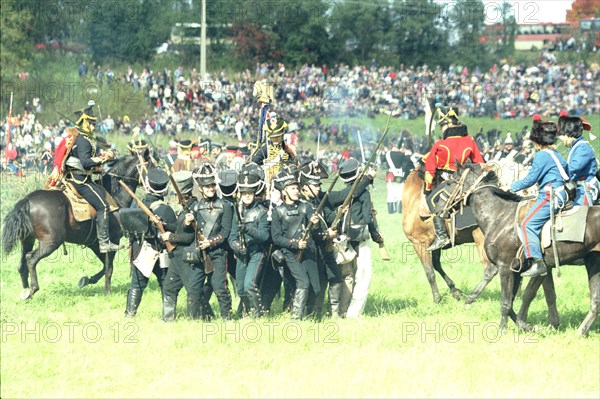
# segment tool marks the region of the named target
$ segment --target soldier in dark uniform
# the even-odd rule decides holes
[[[356,252],[357,256],[352,262],[342,265],[341,270],[343,282],[340,304],[340,314],[347,317],[357,317],[362,314],[367,298],[372,272],[372,264],[369,237],[378,244],[383,243],[383,238],[378,231],[372,215],[373,207],[368,187],[373,181],[375,170],[370,170],[357,185],[356,189],[353,195],[350,208],[346,211],[342,219],[342,226],[337,230],[349,237],[349,241]],[[347,184],[346,188],[330,194],[330,203],[336,208],[342,205],[345,199],[349,194],[352,184],[361,172],[360,163],[354,158],[349,158],[340,167],[340,179]],[[339,226],[331,226],[335,228]]]
[[[312,205],[300,199],[299,186],[297,175],[284,168],[274,178],[275,188],[281,192],[284,200],[282,204],[273,210],[272,214],[271,235],[274,246],[278,248],[284,256],[286,265],[295,280],[295,289],[291,315],[292,319],[303,319],[310,288],[316,296],[320,291],[318,269],[316,259],[316,248],[313,237],[322,233],[319,218],[314,212]],[[305,241],[301,239],[304,231],[310,220],[316,225]],[[304,251],[301,260],[297,260],[296,256],[300,250]]]
[[[202,263],[191,264],[184,261],[185,253],[184,248],[194,243],[195,237],[195,232],[184,229],[192,224],[194,210],[198,200],[192,195],[193,181],[191,171],[182,171],[172,174],[183,197],[184,205],[178,216],[177,223],[177,229],[175,233],[167,232],[160,237],[164,240],[177,245],[172,252],[173,260],[168,270],[164,284],[163,309],[163,321],[171,321],[175,320],[177,299],[181,288],[185,287],[187,294],[187,312],[189,317],[197,320],[208,306],[207,301],[204,297],[202,288],[206,277]]]
[[[441,194],[445,192],[445,181],[457,168],[456,162],[465,163],[468,159],[474,163],[485,163],[475,140],[468,133],[467,126],[460,122],[454,109],[450,108],[439,112],[441,116],[438,123],[443,133],[443,139],[436,141],[429,153],[424,156],[425,164],[425,192],[427,196],[427,203],[431,212],[435,213],[436,204]],[[433,221],[435,232],[435,239],[428,248],[430,252],[444,247],[450,243],[443,216],[435,215]],[[437,187],[433,187],[436,182]]]
[[[234,221],[229,239],[229,245],[235,251],[237,259],[236,274],[237,290],[245,309],[252,314],[252,317],[259,317],[264,314],[260,299],[259,284],[259,278],[262,274],[267,258],[268,246],[270,237],[269,230],[269,224],[267,216],[267,209],[256,199],[255,195],[261,184],[259,176],[249,170],[243,170],[238,178],[239,201],[237,205],[242,220],[238,219],[237,212],[234,213]],[[242,242],[241,235],[245,236]]]
[[[340,269],[336,262],[333,251],[327,249],[327,242],[338,234],[335,230],[328,229],[328,224],[335,218],[333,208],[329,206],[325,206],[319,215],[322,233],[320,239],[315,240],[317,251],[317,258],[324,261],[318,263],[321,289],[321,293],[315,299],[314,310],[319,313],[324,302],[325,288],[329,282],[329,306],[332,318],[338,318],[342,280]],[[321,191],[321,178],[328,178],[327,174],[324,168],[316,162],[311,162],[300,168],[300,183],[301,193],[305,201],[309,202],[315,210],[318,208],[325,194]],[[313,307],[311,303],[311,299],[309,296],[309,310]]]
[[[209,276],[211,286],[217,297],[222,319],[231,319],[232,302],[227,283],[227,270],[225,245],[230,233],[232,221],[232,206],[226,201],[217,196],[216,170],[211,163],[205,163],[193,172],[193,176],[201,192],[195,217],[197,223],[198,233],[202,232],[204,239],[198,238],[198,245],[201,250],[206,250],[214,265],[215,269]],[[188,227],[188,232],[192,227]]]
[[[166,231],[173,232],[177,231],[177,219],[175,213],[171,207],[164,202],[164,193],[168,190],[169,177],[163,169],[153,168],[148,171],[147,178],[143,181],[143,185],[146,192],[146,196],[143,202],[162,222]],[[126,317],[134,317],[142,298],[143,292],[147,285],[149,280],[149,276],[144,275],[140,269],[150,269],[150,265],[143,264],[140,261],[145,258],[143,251],[145,251],[143,241],[133,240],[131,247],[131,258],[132,262],[131,275],[131,282],[127,297],[127,301],[125,313]],[[164,245],[154,224],[150,224],[149,233],[144,236],[144,241],[148,243],[152,250],[159,252],[164,251]],[[157,258],[151,270],[156,275],[161,291],[161,295],[163,292],[163,285],[167,272],[166,265],[161,265]]]
[[[108,151],[105,156],[99,156],[93,134],[95,130],[96,119],[93,115],[93,104],[92,100],[88,107],[74,113],[77,117],[76,127],[79,132],[68,157],[66,161],[66,178],[75,188],[82,197],[96,209],[96,228],[100,252],[104,253],[117,251],[120,246],[110,241],[109,224],[109,207],[104,190],[100,189],[92,180],[92,175],[101,164],[115,157],[112,152]]]

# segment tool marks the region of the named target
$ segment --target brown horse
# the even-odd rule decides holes
[[[402,202],[403,206],[402,221],[404,232],[412,243],[415,250],[421,261],[431,288],[434,302],[439,304],[441,297],[436,282],[435,270],[441,275],[450,289],[452,296],[456,299],[460,299],[463,293],[455,285],[453,281],[445,272],[441,264],[441,249],[432,252],[427,250],[435,235],[432,220],[420,216],[419,212],[424,184],[423,176],[424,172],[420,165],[409,174],[404,184],[402,195]],[[483,249],[484,236],[478,226],[456,231],[455,246],[467,243],[475,243],[481,260],[485,263],[484,277],[471,293],[467,297],[466,303],[472,303],[480,294],[497,273],[498,269],[488,260]]]
[[[22,281],[23,290],[21,299],[31,298],[35,292],[39,290],[36,268],[38,262],[51,254],[65,242],[80,244],[90,248],[103,264],[103,268],[92,277],[82,277],[79,283],[80,288],[89,284],[95,284],[103,275],[105,279],[105,292],[110,294],[110,288],[115,252],[104,254],[100,252],[96,233],[95,220],[90,220],[79,222],[75,221],[70,203],[64,193],[58,190],[36,190],[17,202],[13,209],[5,216],[2,242],[5,253],[9,253],[19,240],[21,244],[21,258],[18,270]],[[109,171],[103,178],[103,185],[114,198],[120,207],[128,207],[131,202],[129,195],[117,183],[116,179],[122,179],[134,192],[138,184],[140,175],[136,166],[140,163],[138,157],[130,155],[115,161]],[[111,241],[117,243],[123,234],[115,214],[111,213],[109,217]],[[36,240],[40,241],[38,247],[33,249]],[[31,288],[28,282],[31,276]]]

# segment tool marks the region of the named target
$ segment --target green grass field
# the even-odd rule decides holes
[[[382,262],[374,245],[374,273],[364,318],[356,320],[290,321],[289,316],[280,314],[281,299],[275,301],[276,314],[264,320],[205,323],[181,319],[169,325],[161,322],[160,292],[154,277],[144,295],[136,320],[123,318],[126,294],[129,284],[129,266],[125,250],[118,253],[110,296],[105,296],[103,280],[98,285],[77,289],[78,278],[95,273],[101,266],[90,251],[70,244],[65,257],[60,250],[37,265],[41,289],[31,301],[19,301],[18,251],[1,255],[1,398],[46,397],[481,397],[598,398],[600,391],[600,322],[596,321],[587,338],[576,337],[576,329],[590,306],[585,268],[565,266],[556,284],[562,326],[557,330],[548,329],[545,301],[539,296],[532,305],[529,321],[539,327],[535,333],[519,333],[512,324],[506,335],[499,335],[500,303],[499,281],[496,277],[476,302],[468,307],[452,298],[440,277],[437,281],[444,298],[440,304],[434,304],[423,269],[402,231],[400,214],[386,214],[385,184],[378,178],[374,198],[391,261]],[[471,290],[481,278],[483,269],[471,244],[448,251],[443,255],[446,270],[463,292]],[[1,185],[1,216],[5,215],[19,198],[39,184],[32,175],[24,179],[3,177]]]

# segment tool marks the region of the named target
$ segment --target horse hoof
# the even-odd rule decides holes
[[[89,285],[89,281],[90,281],[89,277],[85,276],[81,278],[78,283],[78,288],[80,289],[88,285]]]
[[[23,289],[20,294],[20,299],[22,300],[26,300],[31,298],[32,297],[32,293],[30,289],[28,287],[27,289]]]

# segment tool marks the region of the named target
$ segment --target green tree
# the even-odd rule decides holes
[[[350,0],[338,4],[332,11],[330,21],[332,41],[338,44],[336,52],[339,60],[351,63],[366,63],[375,58],[388,49],[384,39],[388,30],[391,26],[389,2],[377,0],[366,2]]]
[[[448,12],[451,30],[450,36],[451,46],[453,50],[453,62],[472,68],[477,66],[484,67],[488,67],[496,61],[490,57],[485,44],[485,9],[483,3],[479,0],[456,0]]]
[[[330,8],[328,2],[321,0],[313,0],[306,2],[276,4],[274,12],[270,12],[267,18],[262,20],[264,26],[275,34],[276,41],[275,45],[282,51],[284,62],[293,65],[329,63],[333,59],[335,46],[327,30]]]
[[[420,3],[400,1],[394,3],[392,15],[392,28],[388,34],[388,42],[392,45],[393,53],[396,63],[402,63],[406,65],[441,64],[447,64],[448,41],[447,18],[442,14],[442,6],[429,0]]]
[[[19,10],[15,7],[15,3],[11,2],[7,2],[2,4],[1,23],[2,40],[0,40],[0,52],[1,76],[3,82],[11,81],[15,73],[25,69],[29,66],[28,56],[33,50],[33,45],[28,36],[28,32],[31,27],[32,14],[26,9]]]

